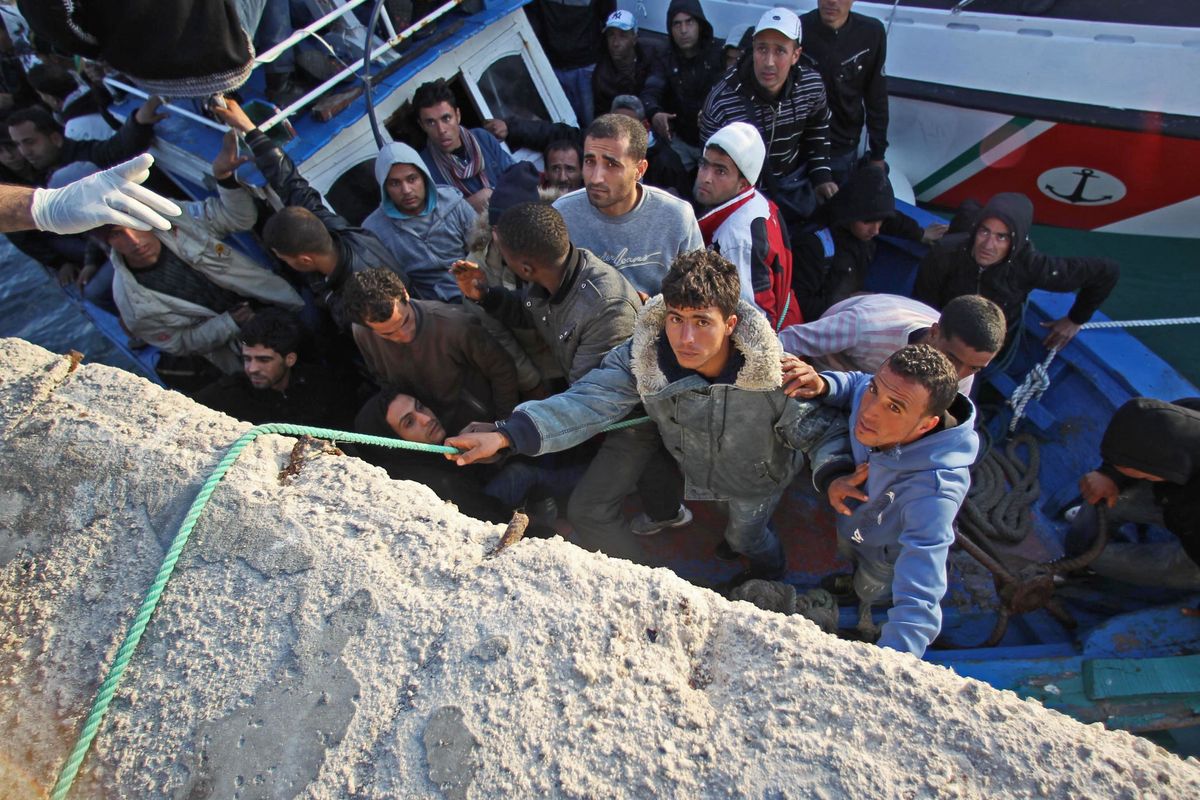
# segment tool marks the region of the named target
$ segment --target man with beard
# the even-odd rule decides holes
[[[197,402],[242,420],[257,424],[280,422],[338,429],[344,429],[353,420],[353,410],[345,401],[354,397],[339,377],[327,370],[298,362],[304,333],[294,315],[279,309],[264,309],[246,323],[241,330],[242,373],[225,376],[196,394]]]

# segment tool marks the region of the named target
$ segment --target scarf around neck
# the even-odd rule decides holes
[[[460,129],[465,158],[461,159],[443,151],[436,145],[430,148],[434,161],[440,170],[465,197],[474,193],[468,190],[465,181],[479,177],[485,189],[491,186],[486,171],[486,162],[479,144],[473,132],[463,125]]]

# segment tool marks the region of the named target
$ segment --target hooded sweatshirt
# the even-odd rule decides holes
[[[806,320],[815,320],[831,307],[864,288],[868,271],[877,251],[876,238],[863,242],[852,233],[851,226],[854,222],[883,220],[879,234],[920,242],[923,236],[923,229],[916,221],[895,209],[894,191],[884,171],[880,167],[868,166],[854,172],[834,197],[818,211],[814,218],[818,229],[798,236],[794,250],[793,286]]]
[[[700,147],[698,119],[708,93],[724,71],[723,45],[714,40],[712,25],[707,19],[699,0],[672,0],[667,11],[666,28],[669,46],[662,55],[659,69],[653,71],[647,78],[641,95],[648,120],[660,111],[675,114],[672,129],[683,141],[695,147]],[[670,37],[671,21],[680,12],[687,13],[698,21],[701,31],[697,53],[691,57],[685,56]]]
[[[1114,288],[1119,277],[1119,268],[1115,261],[1104,258],[1047,256],[1037,251],[1028,237],[1033,223],[1033,205],[1025,195],[1017,193],[999,193],[983,209],[972,232],[945,236],[933,247],[919,266],[913,297],[939,309],[955,297],[967,294],[980,294],[1001,306],[1011,334],[1021,322],[1024,303],[1034,289],[1058,292],[1077,292],[1076,300],[1067,316],[1078,325],[1087,322]],[[987,219],[999,219],[1013,235],[1006,259],[988,267],[979,266],[972,255],[975,232]]]
[[[969,467],[974,463],[978,450],[974,406],[961,393],[950,407],[947,425],[911,443],[882,450],[864,447],[852,433],[851,444],[855,464],[870,463],[869,476],[864,488],[869,500],[854,507],[851,516],[837,515],[838,537],[850,544],[861,559],[894,564],[891,607],[878,644],[921,657],[930,641],[940,632],[942,616],[939,603],[946,590],[946,557],[954,538],[953,522],[970,485]],[[824,403],[850,411],[850,427],[853,432],[861,402],[873,376],[863,373],[822,372],[830,388]]]
[[[1200,566],[1200,398],[1180,399],[1172,403],[1144,397],[1128,401],[1117,410],[1104,434],[1100,447],[1104,463],[1100,470],[1122,485],[1132,480],[1114,470],[1116,466],[1132,468],[1165,479],[1153,484],[1155,500],[1162,508],[1166,527],[1180,539],[1189,558]]]
[[[422,299],[453,301],[462,297],[448,269],[452,262],[466,257],[471,228],[475,218],[474,212],[457,190],[435,185],[421,156],[411,146],[395,142],[384,147],[376,158],[375,175],[380,188],[381,205],[364,220],[363,227],[377,236],[400,262],[411,280],[415,297]],[[418,215],[408,215],[399,210],[391,200],[384,185],[390,170],[395,164],[409,164],[418,169],[423,177],[426,191],[426,205]]]

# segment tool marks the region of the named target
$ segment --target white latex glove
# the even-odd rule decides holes
[[[150,154],[143,154],[135,158],[57,189],[36,188],[32,201],[31,212],[36,229],[61,234],[77,234],[108,224],[144,230],[155,228],[168,231],[171,223],[161,215],[178,216],[183,212],[178,205],[139,185],[148,177],[153,158]]]

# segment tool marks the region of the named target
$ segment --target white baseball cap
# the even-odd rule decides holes
[[[720,129],[705,143],[706,147],[715,145],[727,154],[751,186],[757,183],[766,155],[766,148],[759,130],[751,124],[739,121],[731,123]]]
[[[620,30],[637,32],[638,28],[635,18],[631,11],[623,10],[619,10],[614,12],[607,18],[604,29],[614,28]]]
[[[786,8],[776,7],[765,12],[761,17],[755,28],[755,35],[767,30],[776,30],[788,38],[799,42],[802,38],[802,28],[800,18],[792,11]]]

